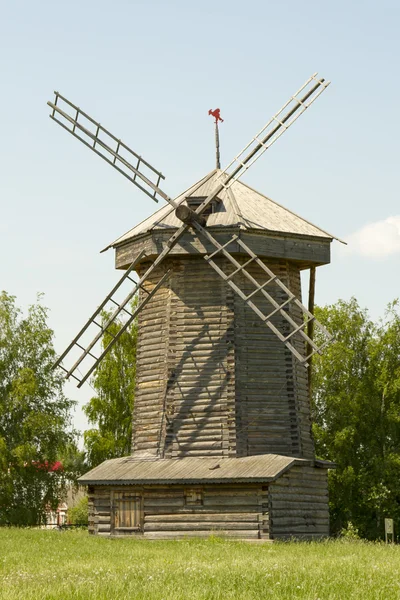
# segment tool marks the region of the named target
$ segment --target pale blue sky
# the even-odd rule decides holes
[[[249,172],[244,181],[323,228],[351,242],[345,252],[334,242],[332,264],[318,270],[317,303],[331,303],[354,295],[378,319],[387,303],[399,295],[400,219],[399,196],[399,54],[400,4],[394,1],[278,2],[207,1],[203,2],[71,1],[67,3],[17,1],[1,3],[0,29],[2,89],[0,100],[1,144],[0,287],[17,296],[23,308],[35,300],[36,292],[45,292],[45,302],[51,309],[50,325],[55,329],[57,350],[61,352],[119,276],[113,269],[113,251],[99,255],[99,250],[158,207],[131,184],[49,119],[46,101],[53,98],[53,89],[62,92],[166,174],[165,191],[175,196],[214,167],[213,124],[206,111],[218,106],[225,121],[221,127],[222,162],[228,162],[315,70],[333,83],[311,108]],[[69,384],[67,393],[81,403],[91,396],[89,386],[79,390]],[[75,423],[82,428],[85,421],[78,410]]]

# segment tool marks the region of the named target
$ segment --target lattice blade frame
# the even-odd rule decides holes
[[[322,352],[323,348],[332,341],[333,337],[328,331],[316,318],[285,285],[237,235],[232,236],[226,244],[222,245],[205,229],[199,223],[194,223],[195,229],[214,246],[215,251],[204,258],[220,276],[242,299],[273,332],[278,338],[304,366],[308,367],[308,361],[313,354]],[[226,248],[235,241],[251,258],[244,264],[239,263]],[[246,296],[239,286],[233,282],[233,277],[240,272],[254,285],[255,290]],[[261,285],[245,268],[250,262],[254,262],[267,274],[267,281]],[[307,324],[312,320],[316,328],[324,335],[325,341],[318,347],[305,331]],[[278,313],[289,323],[292,329],[288,335],[283,335],[271,321],[272,317]],[[251,299],[257,293],[262,294],[272,306],[273,310],[268,314],[264,314],[254,303]],[[290,341],[297,333],[309,346],[313,350],[306,356],[302,356]],[[225,256],[236,269],[228,275],[213,261],[213,257],[219,254]],[[287,295],[287,299],[280,304],[264,289],[271,284],[275,285]],[[302,323],[298,324],[284,308],[292,302],[299,308],[303,317]]]
[[[153,199],[157,200],[157,194],[176,208],[174,201],[159,188],[160,179],[165,177],[103,127],[57,92],[55,103],[47,102],[54,111],[50,117],[94,151]],[[196,209],[196,214],[201,215],[222,190],[226,189],[244,173],[288,128],[330,84],[323,79],[317,80],[315,73],[269,122],[233,160],[220,176],[220,181],[209,195]],[[170,237],[164,249],[136,285],[133,292],[128,296],[128,302],[153,271],[157,268],[188,229],[190,224],[184,224]],[[299,327],[299,332],[311,345],[313,351],[306,359],[297,353],[288,340],[282,340],[304,364],[315,351],[319,352],[325,343],[318,349],[311,339]],[[71,375],[79,381],[79,387],[83,384],[115,342],[114,339],[103,352],[89,372],[80,381],[73,373],[74,367],[67,372],[67,377]],[[92,317],[56,363],[55,366],[60,365],[61,361],[76,343],[81,333],[85,331],[92,319],[102,309],[98,309]],[[157,183],[152,182],[139,171],[140,164],[146,165],[157,177]],[[120,146],[139,160],[135,167],[119,154]],[[77,122],[80,114],[96,126],[96,133],[92,132]],[[118,144],[114,151],[98,137],[102,131]],[[58,98],[62,100],[77,113],[73,117],[61,110],[57,105]],[[204,235],[219,249],[220,245],[210,234],[197,223],[191,223]],[[93,141],[92,145],[75,133],[77,128]],[[299,304],[322,329],[323,327],[315,318],[297,299],[292,299]],[[112,156],[112,160],[97,150],[96,143]],[[314,80],[314,85],[301,98],[297,97]],[[277,311],[281,311],[284,317],[288,316],[281,306],[277,306],[269,318]],[[126,329],[140,310],[141,305],[120,333]],[[56,113],[65,119],[72,129],[56,117]],[[134,173],[133,177],[117,165],[116,161],[130,172]],[[83,350],[85,356],[89,355],[92,346]],[[160,287],[167,276],[167,273],[155,287]],[[136,181],[138,177],[152,192]],[[105,328],[116,319],[115,312],[111,320],[106,324]],[[282,339],[282,334],[275,328],[276,335]],[[267,320],[267,324],[273,331],[274,325]],[[235,261],[224,247],[223,252]],[[273,122],[278,123],[272,129],[268,129]],[[288,106],[293,100],[295,105],[292,109]],[[282,116],[282,111],[287,108],[290,110]],[[250,299],[245,299],[249,305],[253,304]],[[236,262],[236,268],[241,268],[241,264]],[[264,289],[260,292],[269,297]],[[227,281],[230,286],[234,285],[232,281]],[[286,288],[288,294],[293,296],[290,291]],[[124,310],[125,303],[119,310]],[[264,135],[263,139],[259,139],[260,135]],[[241,156],[247,151],[246,157]],[[242,293],[238,287],[237,293]],[[329,333],[325,330],[326,334],[331,337]],[[260,317],[264,320],[264,314]]]
[[[243,175],[245,171],[261,157],[263,153],[271,147],[279,138],[311,105],[332,82],[326,81],[322,78],[317,78],[318,73],[314,73],[298,90],[251,140],[242,150],[227,166],[222,172],[219,177],[220,182],[225,189],[229,188],[237,179]]]
[[[209,195],[199,206],[196,210],[196,214],[201,215],[208,206],[218,195],[223,189],[227,189],[245,173],[252,164],[276,141],[319,96],[330,85],[330,81],[326,81],[323,78],[317,79],[317,72],[307,80],[299,90],[295,93],[263,128],[228,165],[219,176],[216,186]],[[271,128],[271,125],[276,122],[275,126]],[[300,97],[301,92],[305,94]]]
[[[58,366],[65,371],[67,380],[71,376],[78,381],[78,388],[85,382],[104,357],[114,345],[119,338],[128,328],[144,307],[153,297],[169,276],[170,271],[167,271],[150,292],[146,290],[143,286],[148,276],[150,270],[136,283],[130,276],[132,271],[144,255],[144,251],[142,251],[93,314],[67,348],[54,364],[54,368]],[[127,279],[135,284],[133,288],[122,302],[117,302],[113,297],[120,287]],[[69,370],[61,364],[65,357],[75,348],[79,348],[82,352]],[[95,320],[101,317],[101,312],[109,301],[118,306],[113,313],[104,324]],[[107,332],[113,338],[99,356],[94,355],[92,351],[95,346],[99,343]],[[132,313],[126,308],[140,288],[147,294],[139,303],[136,309]],[[122,325],[116,336],[112,334],[109,329],[110,325],[117,322],[122,313],[128,314],[128,318]],[[83,345],[83,337],[89,328],[93,324],[99,328],[100,330],[88,344]],[[75,373],[80,373],[79,368],[80,364],[88,357],[92,358],[94,362],[80,378]]]
[[[102,360],[105,356],[111,349],[120,337],[128,328],[144,307],[152,298],[167,279],[169,277],[170,271],[167,271],[157,284],[144,300],[140,303],[136,310],[131,314],[130,318],[126,321],[118,332],[111,340],[107,346],[100,355],[101,356],[97,357],[94,363],[81,379],[77,387],[81,387],[83,384],[97,367]],[[109,327],[110,323],[109,321],[107,327]],[[115,318],[112,322],[115,322]]]
[[[53,109],[50,117],[57,123],[117,170],[157,203],[160,197],[176,208],[174,201],[159,187],[161,179],[165,179],[164,175],[104,127],[58,92],[55,92],[55,101],[46,103]],[[64,110],[59,106],[59,101],[62,101]],[[116,145],[113,149],[110,145],[111,141]],[[94,126],[94,131],[89,130],[89,126]],[[144,166],[148,175],[142,171]],[[155,177],[155,181],[151,181],[150,177]],[[106,137],[107,141],[99,136]],[[70,115],[67,110],[74,113]],[[121,155],[122,150],[126,156]],[[90,143],[84,138],[89,138]]]

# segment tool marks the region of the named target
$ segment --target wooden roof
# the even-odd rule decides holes
[[[158,484],[186,484],[244,482],[271,482],[294,465],[309,465],[311,461],[296,458],[272,454],[267,454],[237,458],[204,458],[190,457],[170,459],[140,458],[133,456],[107,460],[78,479],[80,484],[89,485],[115,485],[126,484],[135,485]]]
[[[223,190],[218,197],[219,202],[214,213],[209,216],[207,222],[207,227],[238,227],[245,230],[259,230],[282,234],[292,234],[323,238],[327,240],[339,239],[316,226],[240,181],[235,181],[228,190]],[[106,249],[120,245],[137,236],[156,230],[175,230],[183,224],[175,215],[174,209],[170,205],[166,205],[110,244]],[[216,186],[216,180],[221,171],[216,169],[212,171],[202,179],[177,197],[174,201],[178,204],[185,202],[188,197],[197,198],[206,198]]]

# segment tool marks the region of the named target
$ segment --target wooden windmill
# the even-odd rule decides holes
[[[116,266],[125,273],[56,363],[81,386],[134,319],[138,317],[137,389],[134,402],[132,456],[107,461],[80,478],[89,488],[91,503],[90,532],[106,535],[137,535],[154,538],[209,536],[211,532],[248,539],[271,539],[290,536],[319,537],[328,534],[327,463],[315,460],[311,428],[307,367],[314,353],[320,352],[332,337],[301,302],[300,271],[329,263],[332,236],[240,182],[239,178],[278,139],[330,84],[314,74],[284,105],[224,170],[216,169],[174,200],[159,187],[163,174],[56,91],[51,117],[156,201],[163,198],[168,204],[106,248],[116,248]],[[102,337],[119,317],[124,317],[123,326],[106,348],[101,349]],[[115,308],[106,323],[101,322],[101,311],[112,303]],[[317,328],[324,341],[319,347],[313,340],[312,330]],[[128,283],[131,288],[121,301],[118,295]],[[138,294],[137,308],[131,312],[131,300]]]

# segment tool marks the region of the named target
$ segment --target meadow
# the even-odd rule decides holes
[[[0,598],[6,600],[24,599],[57,600],[83,599],[110,600],[141,599],[151,600],[288,599],[330,600],[337,599],[400,599],[400,546],[354,541],[331,541],[308,543],[277,543],[255,544],[211,538],[206,540],[160,541],[155,542],[129,539],[108,539],[89,536],[86,531],[50,531],[31,529],[0,528]]]

